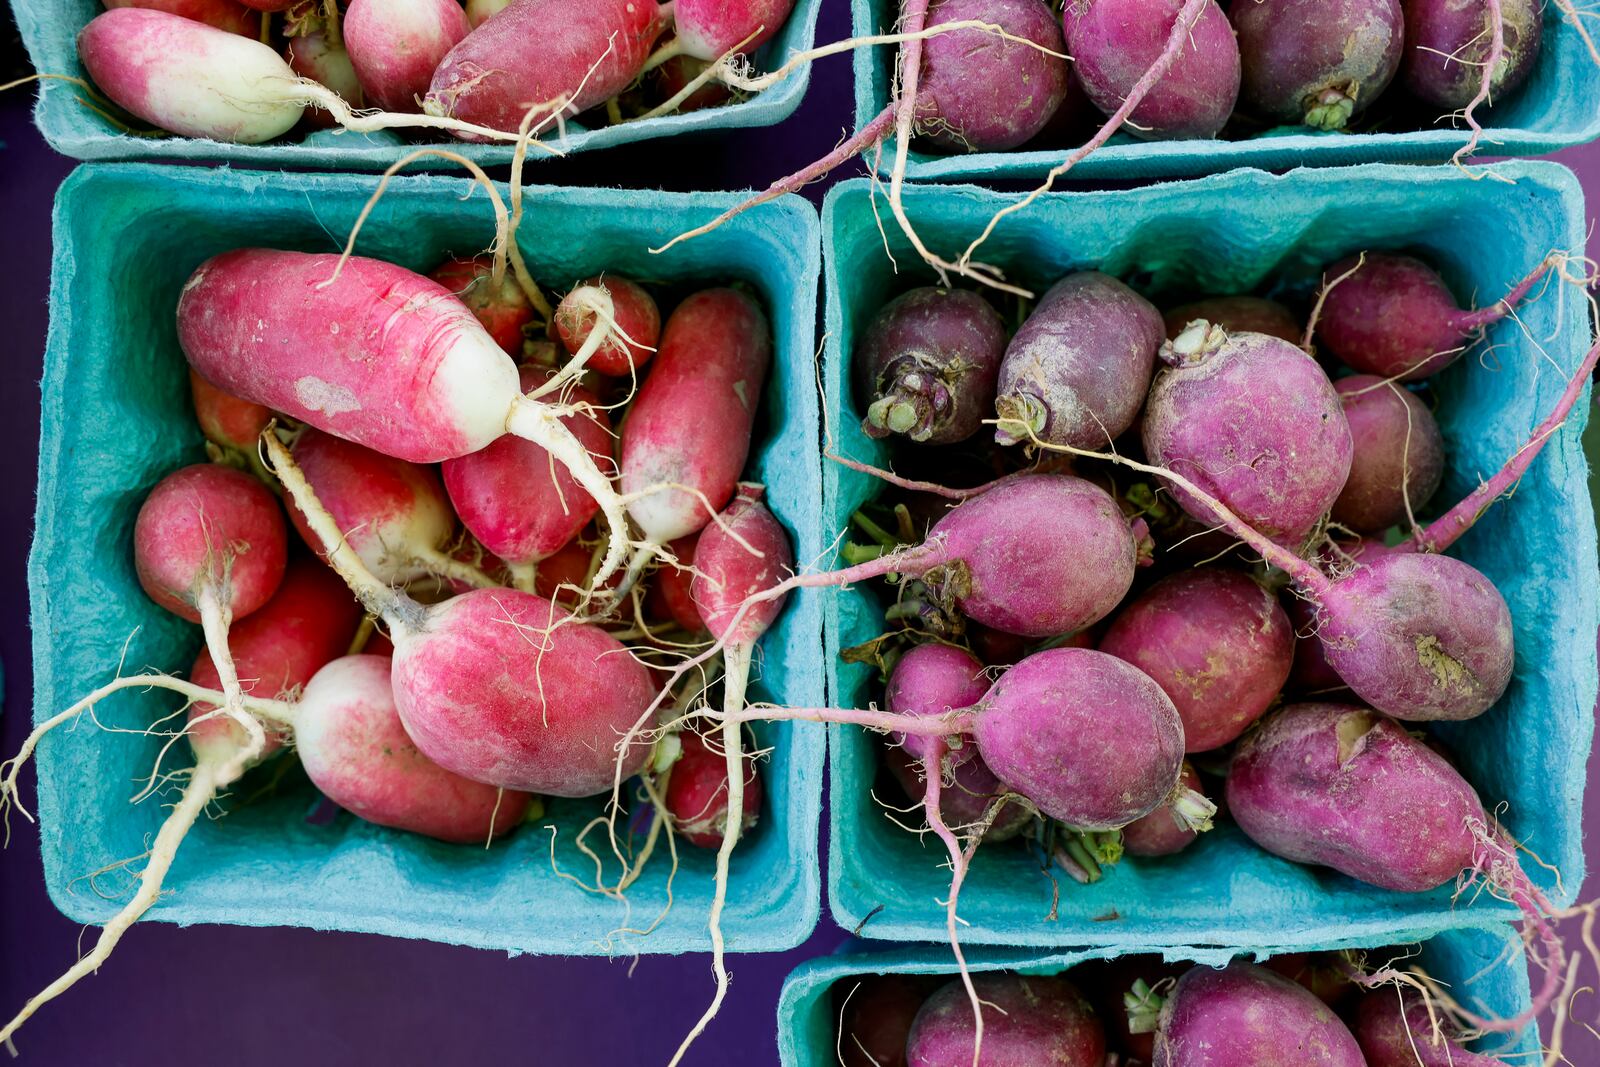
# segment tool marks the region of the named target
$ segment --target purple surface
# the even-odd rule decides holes
[[[104,970],[38,1015],[18,1037],[24,1063],[130,1065],[166,1063],[256,1065],[527,1063],[609,1065],[663,1063],[710,996],[712,979],[707,957],[620,960],[517,958],[420,942],[292,929],[180,928],[154,923],[133,928]],[[31,529],[38,426],[38,383],[46,326],[51,198],[72,163],[52,153],[32,129],[26,90],[0,95],[0,199],[9,217],[0,322],[10,340],[0,366],[0,402],[6,416],[0,475],[14,502],[0,511],[0,654],[6,670],[6,714],[0,722],[0,755],[15,753],[31,711],[25,561]],[[831,149],[850,122],[850,61],[840,56],[819,65],[800,113],[785,126],[681,142],[660,142],[539,165],[539,182],[726,189],[765,185]],[[12,846],[0,859],[0,1015],[6,1016],[71,963],[83,931],[54,910],[45,895],[35,832],[14,816]],[[690,1058],[691,1064],[750,1066],[775,1063],[774,1009],[783,978],[800,960],[831,951],[846,935],[825,920],[806,947],[782,955],[733,957],[731,997]],[[1581,175],[1592,202],[1600,201],[1600,146],[1558,156]],[[832,0],[824,5],[819,42],[847,35],[848,5]],[[1600,1038],[1574,1030],[1565,1049],[1572,1063],[1600,1063]],[[1600,810],[1592,772],[1587,818]],[[1593,996],[1578,1000],[1579,1018],[1593,1013]],[[826,186],[806,190],[819,203]]]

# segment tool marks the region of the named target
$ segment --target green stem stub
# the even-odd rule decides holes
[[[1161,1012],[1166,999],[1156,992],[1148,983],[1140,979],[1135,981],[1129,991],[1125,993],[1123,999],[1128,1021],[1129,1032],[1133,1034],[1153,1033],[1157,1031]]]
[[[1207,832],[1213,828],[1213,818],[1217,811],[1217,805],[1203,794],[1180,784],[1171,802],[1172,817],[1181,829],[1197,833]]]
[[[996,428],[996,442],[1006,447],[1027,440],[1031,437],[1042,437],[1049,414],[1048,408],[1038,397],[1023,393],[1014,393],[998,397],[995,404],[996,413],[999,421]]]
[[[1312,95],[1307,99],[1304,120],[1306,126],[1325,131],[1337,131],[1345,128],[1355,109],[1355,94],[1358,88],[1352,83],[1343,88],[1328,88]]]

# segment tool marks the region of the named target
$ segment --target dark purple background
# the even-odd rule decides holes
[[[374,936],[209,926],[184,929],[152,922],[132,930],[102,972],[38,1015],[17,1042],[27,1064],[136,1065],[426,1064],[525,1063],[614,1065],[665,1063],[687,1026],[702,1011],[713,986],[707,957],[643,957],[630,972],[630,960],[526,958]],[[0,754],[15,752],[31,712],[25,561],[31,532],[38,426],[37,387],[45,335],[52,195],[73,164],[49,150],[32,127],[26,90],[0,94],[0,205],[4,205],[4,283],[0,285],[0,329],[10,339],[0,366],[4,445],[0,450],[0,482],[13,503],[0,507],[0,648],[7,676]],[[849,58],[820,62],[799,114],[780,127],[644,145],[539,164],[533,178],[548,183],[727,189],[761,186],[825,153],[851,124]],[[45,895],[34,830],[13,817],[13,845],[0,859],[0,1018],[7,1015],[71,963],[83,930],[57,913]],[[805,947],[782,955],[733,957],[731,997],[690,1058],[693,1064],[749,1066],[776,1063],[774,1009],[784,976],[802,960],[829,952],[845,935],[826,918]],[[1593,200],[1600,199],[1600,147],[1561,155],[1583,178]],[[826,0],[818,40],[847,36],[848,4]],[[1573,1063],[1600,1063],[1600,1040],[1572,1033],[1567,1050]],[[1600,790],[1591,789],[1588,817],[1600,807]],[[1578,1002],[1580,1016],[1596,1007],[1591,996]],[[806,190],[820,204],[824,184]]]

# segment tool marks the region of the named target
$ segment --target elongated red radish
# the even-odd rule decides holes
[[[292,448],[297,465],[341,531],[345,542],[359,555],[365,566],[386,584],[403,585],[430,576],[466,581],[471,586],[491,587],[497,584],[476,568],[461,563],[446,551],[456,532],[455,518],[439,475],[433,469],[394,458],[309,427],[298,435]],[[298,509],[290,507],[290,515],[297,530],[313,550],[321,554],[321,544]]]
[[[698,538],[697,534],[670,542],[666,548],[679,565],[660,567],[651,578],[646,597],[646,607],[656,609],[656,616],[669,618],[691,634],[707,629],[693,598],[692,589],[694,556]]]
[[[531,799],[527,794],[473,781],[439,767],[422,753],[403,728],[391,682],[391,661],[381,656],[361,655],[337,658],[315,673],[292,715],[296,749],[310,779],[325,796],[367,822],[418,833],[447,842],[482,843],[510,831],[520,823]]]
[[[191,368],[189,372],[191,395],[197,421],[204,436],[226,454],[237,456],[254,454],[260,434],[274,416],[271,410],[261,405],[235,397],[213,386]]]
[[[341,265],[338,256],[246,249],[222,254],[201,265],[185,285],[178,307],[179,339],[190,364],[215,385],[384,454],[416,463],[432,463],[478,451],[508,432],[543,445],[599,504],[613,536],[596,577],[607,578],[626,557],[626,521],[619,496],[582,445],[560,421],[560,410],[523,398],[516,366],[461,302],[438,284],[393,264],[357,256]]]
[[[660,338],[661,326],[659,309],[650,294],[636,283],[622,276],[611,274],[593,277],[576,286],[564,296],[556,309],[553,325],[562,345],[573,355],[572,368],[587,367],[610,377],[625,377],[641,369],[650,359]]]
[[[672,766],[670,778],[663,796],[664,805],[678,834],[697,848],[719,849],[725,834],[730,812],[726,761],[723,754],[712,749],[697,731],[687,729],[678,734],[682,750]],[[754,761],[747,761],[745,768],[741,814],[735,836],[741,836],[753,828],[758,820],[763,796],[760,773]]]
[[[523,355],[525,329],[535,322],[535,310],[514,278],[507,272],[497,284],[493,279],[491,257],[481,255],[470,259],[452,257],[429,273],[429,277],[458,296],[506,353],[518,360]]]
[[[343,40],[366,97],[384,110],[397,112],[420,111],[420,99],[428,90],[435,70],[450,50],[468,35],[470,29],[466,15],[457,0],[351,0],[342,21]]]
[[[103,0],[106,9],[135,8],[159,11],[197,21],[222,30],[252,38],[256,38],[260,31],[260,15],[236,0]]]
[[[441,467],[444,485],[463,523],[479,542],[509,566],[519,588],[531,590],[537,565],[573,540],[597,513],[598,506],[567,469],[556,464],[546,449],[531,441],[505,435],[476,453],[445,461]],[[577,386],[568,386],[566,401],[587,408],[561,420],[590,456],[609,465],[614,447],[608,418],[595,396]],[[523,391],[532,391],[554,376],[551,372],[524,366],[519,373]]]
[[[512,589],[478,589],[426,607],[382,582],[362,564],[275,434],[263,438],[273,468],[328,554],[329,561],[372,613],[385,620],[394,648],[393,679],[395,701],[406,730],[424,755],[447,770],[479,782],[514,790],[566,797],[590,796],[610,788],[615,771],[631,776],[649,760],[650,746],[623,738],[650,707],[655,690],[648,671],[614,638],[546,598]]]
[[[341,42],[331,39],[326,30],[313,33],[292,37],[285,49],[285,59],[294,73],[319,83],[335,93],[353,109],[366,107],[366,98],[349,53]],[[334,116],[325,109],[312,106],[305,114],[306,125],[316,128],[332,128],[338,124]]]
[[[672,313],[665,326],[652,370],[633,402],[622,429],[621,488],[628,498],[627,511],[646,539],[629,564],[630,579],[635,580],[660,546],[700,530],[728,503],[747,460],[755,417],[772,356],[771,331],[764,311],[752,298],[735,289],[704,290],[685,299]]]
[[[443,57],[434,73],[423,107],[429,115],[445,116],[504,131],[516,132],[530,109],[539,120],[576,115],[619,94],[639,75],[650,49],[664,25],[659,5],[652,0],[516,0],[472,31]]]

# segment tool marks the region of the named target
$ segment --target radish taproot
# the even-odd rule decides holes
[[[1260,118],[1326,130],[1341,130],[1366,109],[1390,83],[1401,63],[1405,34],[1404,15],[1397,0],[1232,0],[1227,11],[1236,31],[1242,62],[1241,101],[1245,110]]]
[[[342,38],[366,98],[385,111],[403,112],[420,110],[420,98],[427,92],[438,64],[469,32],[468,20],[457,0],[350,0],[342,22]]]

